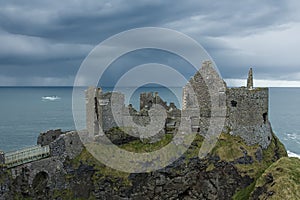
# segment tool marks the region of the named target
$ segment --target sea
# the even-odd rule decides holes
[[[31,146],[36,145],[38,135],[42,132],[52,129],[59,129],[66,131],[85,128],[85,111],[84,104],[85,100],[83,95],[79,102],[83,105],[76,110],[80,115],[80,123],[75,126],[72,109],[72,87],[0,87],[0,150],[5,152],[12,151]],[[270,88],[269,111],[269,118],[271,122],[273,130],[285,146],[290,156],[300,157],[300,88]],[[154,87],[156,88],[146,87],[136,89],[124,88],[118,90],[126,95],[125,104],[132,104],[137,110],[139,107],[139,92],[158,92],[163,99],[168,102],[174,102],[177,107],[181,107],[182,97],[182,88],[171,88],[173,89]],[[84,94],[85,88],[76,88]],[[104,91],[109,91],[113,88],[104,88]]]

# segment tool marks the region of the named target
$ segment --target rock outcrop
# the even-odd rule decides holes
[[[255,197],[269,191],[265,189],[258,189],[266,187],[260,183],[255,190],[248,190],[256,181],[267,168],[282,157],[287,156],[285,149],[276,136],[272,135],[271,144],[264,150],[258,145],[248,146],[241,137],[231,135],[227,133],[222,133],[217,144],[211,153],[203,159],[198,159],[198,152],[204,138],[198,135],[187,152],[178,160],[171,165],[163,169],[149,173],[130,174],[114,170],[100,163],[84,148],[78,144],[76,132],[71,132],[62,135],[49,145],[63,147],[71,141],[76,144],[76,149],[70,149],[63,154],[54,154],[49,158],[37,161],[11,169],[2,168],[0,172],[0,199],[78,199],[200,199],[230,199],[234,197],[238,199],[246,199],[240,197]],[[147,145],[144,148],[140,140],[121,141],[119,146],[127,150],[144,151],[151,151],[164,145],[172,139],[172,135],[168,135],[161,142]]]

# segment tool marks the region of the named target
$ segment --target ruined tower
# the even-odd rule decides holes
[[[265,148],[269,145],[271,137],[271,126],[268,117],[269,96],[269,92],[268,88],[253,88],[253,71],[250,67],[247,83],[247,88],[243,87],[237,88],[228,88],[226,93],[227,99],[227,111],[228,117],[226,125],[230,131],[231,134],[239,136],[245,140],[247,144],[251,145],[258,144],[263,148]]]
[[[191,117],[192,131],[205,135],[209,129],[210,123],[210,119],[212,115],[212,110],[221,110],[220,107],[226,109],[225,101],[226,97],[225,96],[226,84],[223,80],[219,81],[220,79],[218,72],[215,69],[214,64],[210,61],[204,61],[199,71],[191,78],[187,84],[183,89],[183,99],[182,108],[184,111],[188,111]],[[218,103],[211,101],[223,98],[224,102],[220,101],[218,104],[219,108],[214,106]],[[199,110],[200,113],[196,114]],[[212,86],[214,87],[212,90]]]
[[[248,89],[253,89],[253,71],[251,67],[248,73],[247,86]]]

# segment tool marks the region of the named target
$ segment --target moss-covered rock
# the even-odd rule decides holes
[[[221,161],[225,161],[234,164],[242,175],[247,175],[255,179],[261,175],[264,170],[277,160],[282,157],[286,157],[287,153],[283,145],[273,133],[273,136],[271,142],[268,148],[263,150],[259,145],[250,146],[245,143],[242,138],[225,133],[222,133],[219,138],[217,143],[211,154],[214,156],[219,156]]]
[[[236,153],[234,159],[230,161],[235,164],[241,175],[251,177],[254,181],[247,187],[237,191],[233,198],[239,200],[249,199],[250,194],[253,190],[256,181],[261,175],[271,164],[275,162],[279,159],[283,157],[287,157],[287,153],[284,146],[273,133],[272,135],[272,139],[270,144],[267,149],[262,149],[257,145],[252,146],[248,146],[238,137],[227,136],[228,142],[223,143],[220,148],[221,149],[227,148],[226,152],[230,152],[229,146],[232,145],[234,149],[238,152],[236,148],[240,147],[240,149],[243,153],[243,157],[238,157],[241,155]]]
[[[280,159],[276,162],[271,165],[259,178],[256,182],[255,186],[251,194],[251,199],[265,199],[280,200],[284,199],[286,200],[290,199],[293,200],[300,199],[300,159],[296,158],[291,158],[285,157]]]
[[[274,134],[271,143],[267,149],[263,149],[258,145],[249,146],[239,137],[231,135],[227,133],[222,133],[214,149],[203,159],[198,159],[198,154],[204,139],[201,135],[197,134],[190,147],[183,156],[169,166],[155,172],[134,174],[124,173],[108,167],[98,161],[84,148],[82,152],[73,159],[68,158],[62,161],[61,168],[52,170],[60,170],[56,177],[49,177],[49,188],[45,194],[39,194],[45,198],[56,199],[159,199],[242,199],[254,198],[267,194],[269,186],[264,181],[267,173],[272,173],[273,180],[281,180],[280,175],[280,170],[275,172],[277,173],[265,171],[271,169],[276,164],[276,168],[289,169],[290,175],[285,178],[293,180],[297,185],[298,172],[294,175],[292,171],[298,164],[289,164],[290,168],[285,166],[279,167],[278,166],[286,163],[276,162],[280,158],[287,156],[285,149]],[[0,183],[7,183],[9,197],[20,199],[24,198],[33,199],[35,194],[29,182],[30,178],[24,165],[21,173],[16,177],[8,176],[7,170],[4,170],[1,176]],[[170,143],[174,136],[166,134],[160,141],[153,143],[145,143],[145,141],[135,140],[120,143],[118,147],[134,152],[149,152],[154,151]],[[112,132],[120,132],[118,128]],[[60,180],[54,184],[53,180]],[[275,188],[274,184],[269,188]],[[9,184],[14,182],[14,186]],[[63,177],[57,178],[63,174]],[[267,188],[263,190],[258,188]]]

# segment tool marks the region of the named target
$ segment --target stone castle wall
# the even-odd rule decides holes
[[[165,124],[169,126],[168,131],[173,133],[180,123],[181,111],[176,107],[174,103],[167,104],[157,93],[142,93],[140,96],[140,112],[137,111],[130,105],[126,107],[124,101],[125,103],[125,96],[118,92],[111,92],[103,93],[101,88],[89,87],[86,92],[86,107],[87,119],[86,123],[88,132],[90,136],[94,136],[106,132],[115,127],[122,127],[126,125],[128,121],[132,121],[138,125],[145,126],[149,124],[151,120],[148,113],[153,104],[158,104],[165,108],[167,113],[168,117]]]
[[[111,92],[103,93],[101,88],[89,87],[86,91],[86,124],[88,132],[92,137],[96,135],[100,134],[101,130],[106,131],[113,127],[122,126],[123,121],[116,121],[116,117],[113,115],[112,108],[115,112],[117,114],[122,114],[125,107],[124,101],[125,103],[125,98],[123,94],[116,92]]]
[[[228,127],[231,134],[241,136],[248,144],[252,145],[257,143],[265,148],[269,145],[271,138],[271,127],[268,119],[269,93],[268,88],[258,88],[250,89],[243,87],[241,88],[228,88],[226,93],[227,99],[227,115],[226,126]]]
[[[101,126],[104,132],[107,131],[113,127],[122,126],[123,126],[123,122],[122,118],[118,118],[118,116],[122,116],[125,108],[125,98],[124,94],[123,94],[116,92],[109,92],[107,93],[101,93],[99,98],[98,101],[98,107],[100,118],[102,119],[102,123],[100,123]],[[114,110],[114,112],[111,111]]]
[[[212,115],[212,110],[218,110],[221,115],[225,117],[225,111],[223,114],[222,110],[226,110],[225,104],[226,94],[226,83],[221,79],[210,61],[205,61],[200,70],[193,76],[189,82],[183,89],[183,110],[191,110],[190,116],[192,116],[192,130],[201,134],[204,135],[206,134],[209,128],[210,124],[210,119]],[[193,114],[193,109],[195,113],[200,113],[197,115]],[[221,101],[216,102],[219,98]]]
[[[268,118],[268,88],[253,88],[253,79],[252,68],[249,72],[248,87],[234,88],[228,88],[223,80],[217,81],[219,77],[211,62],[205,61],[201,68],[183,89],[183,99],[182,106],[183,110],[188,111],[191,122],[192,130],[205,136],[210,125],[210,119],[212,115],[212,109],[221,110],[225,107],[224,117],[226,118],[223,132],[228,132],[233,135],[237,135],[243,138],[249,145],[258,144],[265,148],[269,145],[271,137],[271,127]],[[129,119],[133,120],[136,124],[146,126],[151,121],[147,113],[153,104],[159,104],[167,110],[167,117],[165,125],[165,132],[170,133],[175,133],[180,124],[181,116],[181,111],[172,103],[168,106],[166,102],[161,99],[157,93],[142,93],[140,96],[140,110],[139,112],[130,106],[126,107],[124,103],[125,99],[124,94],[113,92],[103,93],[101,89],[89,88],[86,93],[87,95],[87,127],[89,134],[95,135],[99,134],[100,126],[105,132],[114,127],[126,125]],[[213,91],[210,92],[207,84],[211,84],[209,87],[214,86]],[[221,99],[213,104],[218,107],[212,108],[212,102]],[[113,116],[112,109],[120,117]]]
[[[99,94],[102,92],[100,88],[96,89],[95,87],[89,87],[86,91],[85,93],[86,97],[86,127],[88,132],[91,137],[93,137],[99,133],[99,123],[102,122],[102,115],[99,115],[98,107],[98,103],[97,99],[99,98]]]
[[[156,91],[154,94],[151,92],[147,92],[149,93],[142,93],[140,96],[140,110],[146,109],[150,109],[151,108],[153,104],[158,104],[162,105],[167,111],[169,109],[167,103],[168,102],[163,101],[160,97]]]

